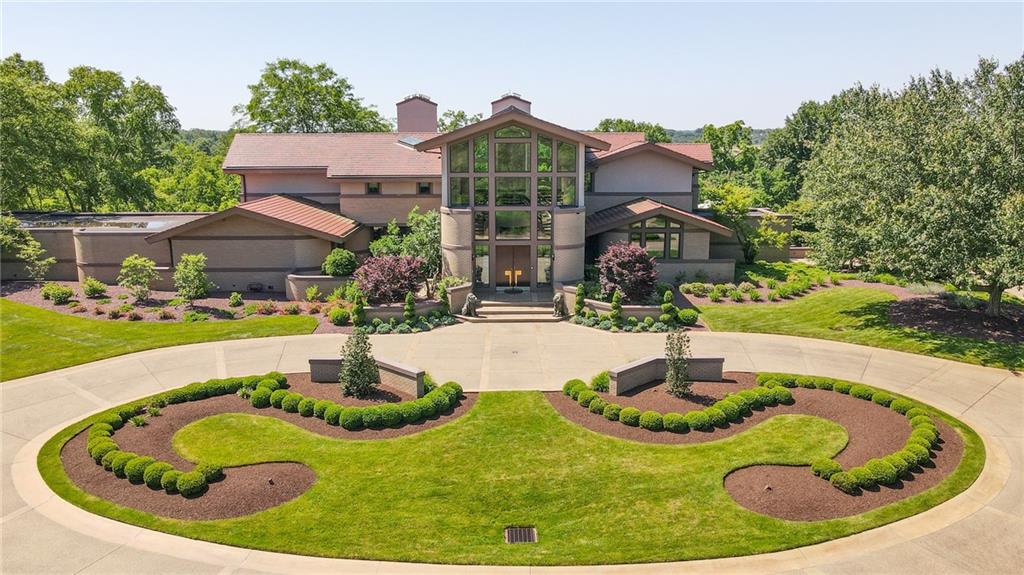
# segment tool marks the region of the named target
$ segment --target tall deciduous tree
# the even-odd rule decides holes
[[[448,110],[443,113],[438,122],[438,131],[441,133],[447,133],[474,123],[479,122],[483,118],[482,114],[468,114],[462,110]]]
[[[773,213],[764,213],[755,219],[750,216],[751,209],[755,207],[756,190],[728,182],[708,192],[713,199],[712,204],[716,220],[733,230],[747,263],[752,263],[762,247],[769,246],[781,248],[788,243],[788,234],[783,231],[783,222]]]
[[[240,200],[240,181],[238,177],[224,172],[221,166],[224,158],[224,148],[219,148],[211,153],[203,150],[201,143],[190,144],[179,141],[171,150],[169,165],[162,167],[150,167],[141,171],[140,176],[154,189],[155,199],[154,208],[163,211],[217,211],[233,206]]]
[[[646,141],[651,143],[666,142],[671,142],[671,138],[663,126],[658,124],[619,118],[606,118],[601,120],[595,130],[602,132],[641,132],[645,133]]]
[[[352,85],[324,63],[310,65],[295,59],[279,59],[266,65],[258,82],[249,86],[250,96],[248,103],[235,106],[234,111],[240,117],[237,123],[239,128],[267,132],[376,132],[389,130],[392,126],[374,108],[365,105],[354,94]]]

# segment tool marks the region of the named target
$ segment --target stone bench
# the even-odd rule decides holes
[[[613,395],[621,395],[630,390],[657,380],[664,380],[666,373],[666,359],[664,355],[657,355],[640,359],[630,363],[609,370],[610,380],[609,392]],[[722,381],[724,358],[688,358],[687,379],[697,381]]]
[[[377,358],[375,360],[379,370],[382,385],[398,391],[418,398],[423,396],[425,371],[390,360]],[[342,362],[342,358],[311,358],[309,361],[311,381],[319,383],[338,383]]]

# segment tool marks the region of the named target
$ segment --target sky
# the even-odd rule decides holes
[[[592,129],[602,117],[624,117],[659,123],[668,128],[689,129],[741,119],[756,128],[778,127],[805,100],[822,100],[857,83],[894,89],[937,66],[963,76],[972,70],[981,56],[1006,63],[1024,54],[1024,1],[994,4],[772,3],[558,4],[124,3],[21,3],[0,0],[0,53],[42,61],[52,79],[63,82],[70,67],[85,65],[112,70],[162,86],[184,128],[226,129],[233,123],[232,106],[248,100],[248,90],[267,61],[285,57],[327,64],[353,84],[356,95],[392,119],[395,103],[410,93],[428,94],[440,108],[489,113],[489,102],[512,90],[533,102],[533,115],[576,129]]]

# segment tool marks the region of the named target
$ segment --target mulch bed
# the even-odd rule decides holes
[[[297,497],[309,489],[317,479],[312,470],[299,463],[267,463],[225,469],[225,478],[211,486],[205,495],[192,499],[151,489],[144,485],[133,485],[96,465],[86,451],[87,434],[85,430],[63,445],[61,457],[66,472],[73,482],[86,492],[121,505],[165,517],[192,520],[207,520],[243,516],[274,507]],[[185,425],[220,413],[242,413],[275,417],[316,433],[333,438],[369,440],[391,438],[417,433],[451,421],[470,410],[478,397],[476,393],[467,393],[454,410],[419,423],[394,429],[348,431],[313,417],[304,417],[275,408],[257,409],[239,397],[231,395],[167,406],[158,417],[147,418],[147,425],[140,428],[127,425],[116,432],[114,438],[122,450],[150,456],[170,463],[180,470],[190,470],[193,464],[179,456],[172,446],[173,435]],[[308,374],[288,374],[290,389],[306,396],[333,400],[344,405],[359,406],[408,400],[402,393],[382,387],[376,395],[364,400],[342,397],[339,384],[321,384],[311,382]]]
[[[994,318],[986,316],[984,309],[969,310],[958,308],[938,297],[899,300],[888,308],[889,319],[894,325],[950,335],[974,338],[1005,343],[1024,344],[1024,307],[1004,302],[1001,307],[1002,316]]]
[[[807,414],[835,421],[847,430],[850,442],[835,459],[847,469],[901,449],[912,429],[904,416],[871,402],[830,391],[793,388],[794,403],[754,411],[752,416],[723,428],[707,432],[693,431],[683,434],[651,431],[622,424],[591,413],[560,391],[545,394],[555,408],[566,418],[596,432],[634,441],[668,444],[684,444],[711,441],[734,435],[776,415],[789,414]],[[809,467],[754,466],[734,471],[725,478],[725,488],[739,504],[758,513],[791,520],[823,520],[857,514],[921,492],[937,484],[957,467],[963,452],[962,439],[954,429],[944,422],[937,420],[943,441],[936,449],[932,463],[924,472],[905,477],[896,487],[881,487],[858,496],[847,495],[811,473]],[[663,413],[674,411],[681,413],[706,407],[729,393],[756,386],[756,374],[726,371],[724,382],[695,382],[693,386],[694,397],[684,400],[668,395],[662,382],[633,390],[621,397],[599,392],[602,398],[623,406]]]
[[[758,302],[751,301],[746,295],[743,302],[735,302],[725,296],[720,302],[713,302],[706,296],[702,297],[691,294],[681,294],[689,306],[698,308],[710,305],[738,305],[761,304],[777,304],[796,300],[806,296],[807,294],[829,289],[833,287],[866,287],[881,290],[892,294],[900,301],[910,299],[929,297],[929,294],[920,294],[912,292],[905,287],[880,283],[871,283],[858,280],[843,280],[839,286],[828,284],[821,286],[813,286],[805,295],[788,298],[783,298],[773,301],[768,300],[768,295],[771,290],[765,287],[756,288],[763,298]]]

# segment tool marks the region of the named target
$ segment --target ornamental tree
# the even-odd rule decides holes
[[[118,278],[118,285],[129,290],[137,302],[149,297],[152,282],[160,278],[153,260],[137,254],[132,254],[124,259]]]
[[[21,228],[18,220],[10,216],[0,216],[0,251],[9,256],[13,256],[22,262],[29,277],[37,281],[42,281],[50,267],[57,261],[54,257],[42,257],[46,252],[38,241],[26,230]]]
[[[624,242],[612,243],[597,260],[601,289],[606,296],[612,294],[618,289],[629,303],[644,303],[654,291],[658,275],[656,269],[654,259],[641,247]]]
[[[685,331],[673,331],[667,335],[665,348],[666,362],[666,375],[665,379],[668,391],[671,395],[681,398],[690,394],[692,382],[687,380],[688,360],[690,356],[690,341],[688,335]]]
[[[341,351],[342,363],[339,378],[342,389],[343,395],[364,398],[372,394],[380,384],[380,375],[376,362],[372,355],[372,348],[367,335],[361,330],[356,330],[346,341]]]
[[[372,303],[395,303],[403,300],[405,294],[416,291],[423,280],[423,262],[421,258],[412,256],[385,255],[367,258],[355,273],[356,280],[368,299]]]
[[[208,278],[205,272],[207,258],[204,253],[198,254],[182,254],[175,268],[173,279],[178,297],[186,301],[190,308],[194,300],[206,297],[211,289],[217,288]]]
[[[746,263],[753,263],[762,246],[785,247],[790,235],[782,231],[783,223],[774,213],[764,213],[756,221],[749,216],[758,195],[755,189],[729,182],[711,188],[706,191],[714,210],[716,220],[733,230],[740,245]]]

